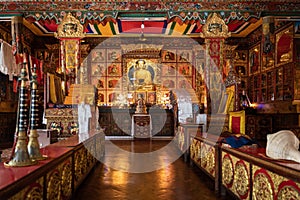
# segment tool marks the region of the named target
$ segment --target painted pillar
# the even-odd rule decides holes
[[[23,18],[20,16],[13,16],[11,20],[11,29],[12,41],[13,53],[15,56],[17,65],[22,65],[23,59],[23,39],[24,39],[22,34],[23,24]],[[21,66],[17,68],[20,70],[17,73],[19,74],[21,71]]]
[[[223,19],[216,13],[212,13],[207,19],[207,23],[203,26],[203,30],[200,36],[205,38],[206,63],[205,72],[205,80],[207,87],[207,99],[208,105],[212,105],[208,109],[208,113],[218,113],[221,99],[222,95],[225,91],[223,80],[224,74],[224,59],[223,55],[224,43],[225,39],[231,35],[228,31],[228,28]]]
[[[58,26],[57,31],[54,36],[60,40],[60,51],[59,66],[58,73],[64,74],[64,78],[62,86],[65,95],[68,95],[68,90],[71,84],[78,84],[78,80],[77,76],[80,63],[80,42],[81,38],[85,37],[83,30],[83,26],[81,25],[79,20],[74,17],[70,12],[64,18],[60,25]]]
[[[263,30],[262,45],[262,70],[265,70],[269,68],[274,67],[274,63],[275,57],[274,58],[275,52],[275,48],[274,27],[274,18],[270,16],[266,16],[268,17],[263,17],[263,22],[262,26]]]

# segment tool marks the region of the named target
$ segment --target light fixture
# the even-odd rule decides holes
[[[144,29],[145,27],[144,22],[142,22],[141,27],[141,34],[139,40],[140,41],[146,41],[146,39],[144,35]]]
[[[246,107],[251,107],[251,102],[249,98],[248,97],[248,96],[244,90],[242,91],[241,100],[241,106],[244,110]]]

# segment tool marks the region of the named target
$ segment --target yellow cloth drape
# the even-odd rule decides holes
[[[55,83],[54,76],[53,74],[49,74],[49,88],[50,96],[50,100],[52,103],[56,103],[57,101],[56,94]]]

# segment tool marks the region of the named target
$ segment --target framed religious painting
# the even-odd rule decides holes
[[[106,101],[108,105],[112,105],[114,101],[115,102],[116,101],[117,93],[113,91],[107,91],[107,99],[106,97],[107,100]]]
[[[205,70],[204,72],[205,68],[205,60],[201,59],[196,59],[195,61],[196,69],[196,73],[199,73],[201,76],[201,78],[204,78],[204,74]]]
[[[172,78],[164,78],[166,79],[162,80],[162,88],[165,89],[169,90],[177,88],[176,87],[176,79]]]
[[[155,104],[156,102],[156,92],[154,91],[148,91],[147,94],[147,101],[146,102],[150,104]]]
[[[255,74],[260,72],[260,44],[256,45],[254,47],[250,48],[249,53],[249,73],[250,75]]]
[[[107,49],[107,62],[121,62],[122,54],[121,55],[121,50],[119,49]]]
[[[147,104],[147,98],[146,94],[148,94],[144,91],[137,91],[135,94],[135,101],[136,103],[139,98],[140,97],[144,99]]]
[[[98,89],[105,89],[106,87],[106,78],[104,77],[100,78],[96,77],[93,77],[92,82],[93,85]]]
[[[178,75],[188,76],[192,76],[192,71],[193,69],[192,64],[188,63],[178,63]]]
[[[162,63],[162,65],[161,72],[162,76],[176,76],[176,63]]]
[[[43,60],[45,62],[49,62],[51,57],[51,54],[49,50],[43,49],[40,49],[36,50],[36,58],[40,59],[38,60]]]
[[[180,62],[190,62],[191,64],[192,60],[192,55],[193,51],[189,50],[177,50],[177,61]]]
[[[118,90],[122,89],[122,78],[115,77],[115,78],[108,77],[107,80],[107,89],[118,89]]]
[[[237,74],[241,77],[243,77],[247,75],[246,64],[242,65],[244,64],[237,64],[239,65],[235,65],[235,70]]]
[[[162,61],[165,62],[176,62],[176,50],[162,50]]]
[[[94,62],[106,62],[106,50],[104,49],[93,49],[91,55],[91,61]]]
[[[153,86],[153,84],[157,83],[157,78],[160,76],[156,76],[159,74],[158,69],[158,60],[156,59],[129,59],[125,65],[127,66],[127,71],[126,71],[128,82],[131,86],[139,87],[145,89],[149,90],[150,89],[148,88]]]
[[[192,77],[188,78],[181,78],[177,79],[177,88],[180,89],[191,89],[193,88],[193,84]]]
[[[122,75],[121,64],[122,63],[118,63],[114,62],[112,63],[108,63],[107,66],[108,64],[107,71],[108,72],[107,75],[110,76],[120,76]]]
[[[235,51],[234,58],[234,62],[237,63],[247,63],[247,50],[238,50],[240,51]]]
[[[98,90],[97,95],[97,104],[98,106],[106,104],[106,91],[104,90]]]
[[[275,55],[276,53],[275,61],[277,66],[287,63],[292,62],[293,60],[293,26],[289,26],[291,27],[287,28],[276,34],[276,42]]]
[[[93,63],[91,64],[92,68],[91,75],[94,76],[106,76],[106,63]]]
[[[78,40],[63,40],[61,44],[64,48],[64,56],[60,58],[64,58],[65,66],[68,69],[74,69],[78,67],[78,60],[75,58],[77,58],[80,51],[80,49],[79,45],[80,45]]]
[[[270,69],[274,67],[275,63],[275,53],[274,48],[275,40],[273,35],[265,35],[267,36],[263,36],[262,54],[262,58],[261,70],[262,72]]]

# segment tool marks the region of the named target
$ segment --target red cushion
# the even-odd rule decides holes
[[[239,117],[232,116],[232,133],[236,134],[240,134],[240,130],[241,118]]]

